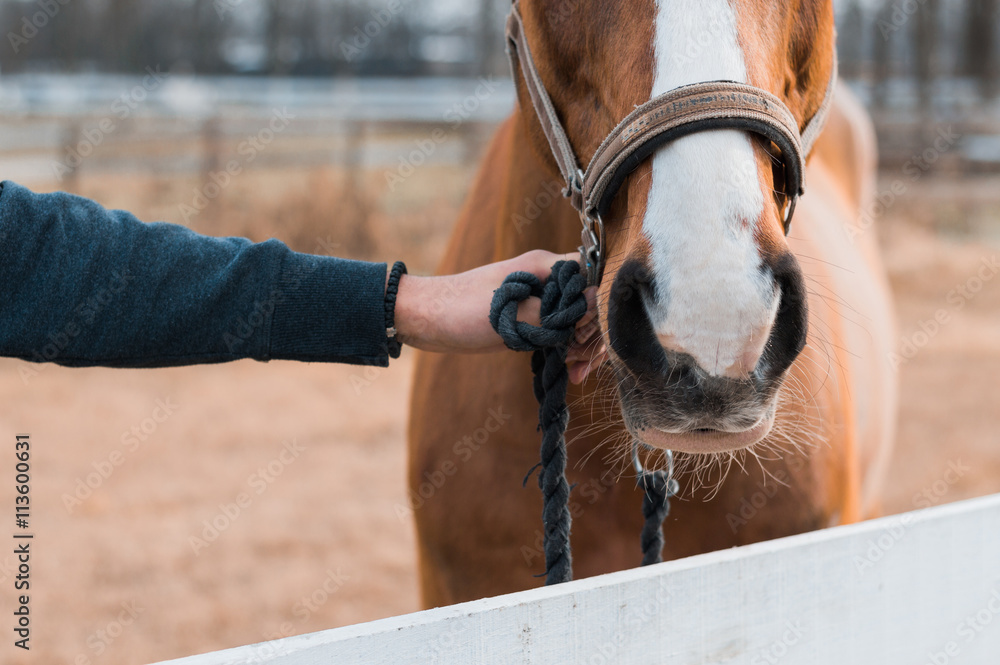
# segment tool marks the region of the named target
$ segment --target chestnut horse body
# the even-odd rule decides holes
[[[666,560],[864,519],[874,514],[894,434],[896,382],[887,360],[894,334],[890,300],[873,233],[858,223],[874,189],[875,140],[866,114],[844,88],[837,88],[832,113],[807,165],[805,189],[786,238],[782,232],[780,203],[772,195],[777,177],[768,148],[742,131],[722,130],[687,136],[660,148],[625,180],[606,219],[608,258],[597,302],[608,361],[569,393],[571,419],[567,433],[574,569],[577,578],[633,567],[640,562],[641,493],[627,464],[628,443],[637,436],[647,450],[676,449],[681,489],[664,524]],[[572,5],[521,0],[524,28],[539,70],[578,156],[589,158],[609,130],[635,106],[673,87],[708,80],[733,80],[757,85],[782,99],[803,127],[822,102],[832,68],[834,32],[830,0],[624,0],[619,3],[582,0]],[[414,380],[409,438],[409,476],[417,533],[423,603],[436,606],[538,586],[544,571],[540,492],[521,483],[538,458],[539,439],[528,354],[420,355]],[[453,273],[536,249],[570,252],[579,244],[580,217],[559,194],[563,184],[521,80],[518,110],[499,128],[472,188],[439,271]],[[805,344],[783,344],[799,322],[809,311]],[[619,287],[625,278],[643,285],[631,305]],[[795,279],[804,285],[802,303],[794,303]],[[684,391],[675,393],[677,377],[689,377]]]

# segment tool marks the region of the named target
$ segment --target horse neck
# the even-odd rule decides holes
[[[580,223],[578,214],[562,194],[565,185],[553,162],[544,164],[535,147],[531,145],[523,115],[516,112],[502,132],[506,156],[503,177],[491,177],[492,183],[507,183],[501,199],[497,224],[496,245],[499,257],[510,257],[532,249],[544,249],[555,252],[572,252],[580,243]]]

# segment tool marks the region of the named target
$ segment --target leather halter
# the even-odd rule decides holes
[[[581,259],[591,285],[599,284],[603,270],[605,238],[602,218],[607,212],[615,195],[628,174],[660,147],[669,142],[696,132],[720,129],[742,130],[758,134],[778,147],[784,168],[784,191],[787,201],[783,223],[786,236],[797,199],[804,191],[805,160],[824,124],[830,108],[837,74],[837,60],[834,52],[833,70],[821,107],[801,132],[793,114],[777,96],[751,85],[729,81],[710,81],[675,88],[637,107],[610,132],[592,157],[584,173],[581,168],[551,99],[542,81],[525,37],[518,0],[514,0],[506,24],[507,51],[513,75],[520,69],[533,106],[558,167],[567,185],[563,192],[580,215],[583,225]]]

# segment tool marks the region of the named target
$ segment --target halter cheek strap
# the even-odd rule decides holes
[[[529,96],[558,167],[567,185],[563,193],[580,214],[583,225],[581,256],[591,285],[599,282],[603,266],[604,232],[602,218],[608,211],[614,196],[629,173],[664,144],[693,133],[719,129],[733,129],[756,133],[777,146],[784,166],[784,191],[788,201],[783,222],[787,234],[797,198],[804,192],[805,162],[828,116],[837,75],[837,61],[835,52],[832,73],[821,106],[800,134],[798,122],[782,100],[769,92],[748,84],[729,81],[712,81],[683,86],[664,93],[639,106],[615,127],[598,148],[584,173],[581,168],[562,124],[538,72],[524,33],[523,23],[518,10],[518,1],[514,0],[506,25],[507,51],[514,77],[520,69]]]

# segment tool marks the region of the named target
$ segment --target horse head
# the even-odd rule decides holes
[[[789,193],[784,183],[788,161],[780,158],[772,141],[755,132],[724,128],[693,132],[660,145],[622,180],[602,217],[606,233],[605,258],[599,292],[600,321],[626,427],[639,441],[653,448],[702,453],[742,449],[763,440],[773,428],[785,374],[804,347],[807,334],[807,297],[801,269],[786,240],[785,225]],[[588,161],[611,130],[638,106],[677,87],[710,81],[744,82],[778,97],[802,132],[823,107],[835,72],[833,7],[831,0],[625,0],[520,0],[521,28],[533,54],[535,66],[575,154]],[[521,115],[534,151],[557,177],[560,169],[522,76],[516,75]]]

